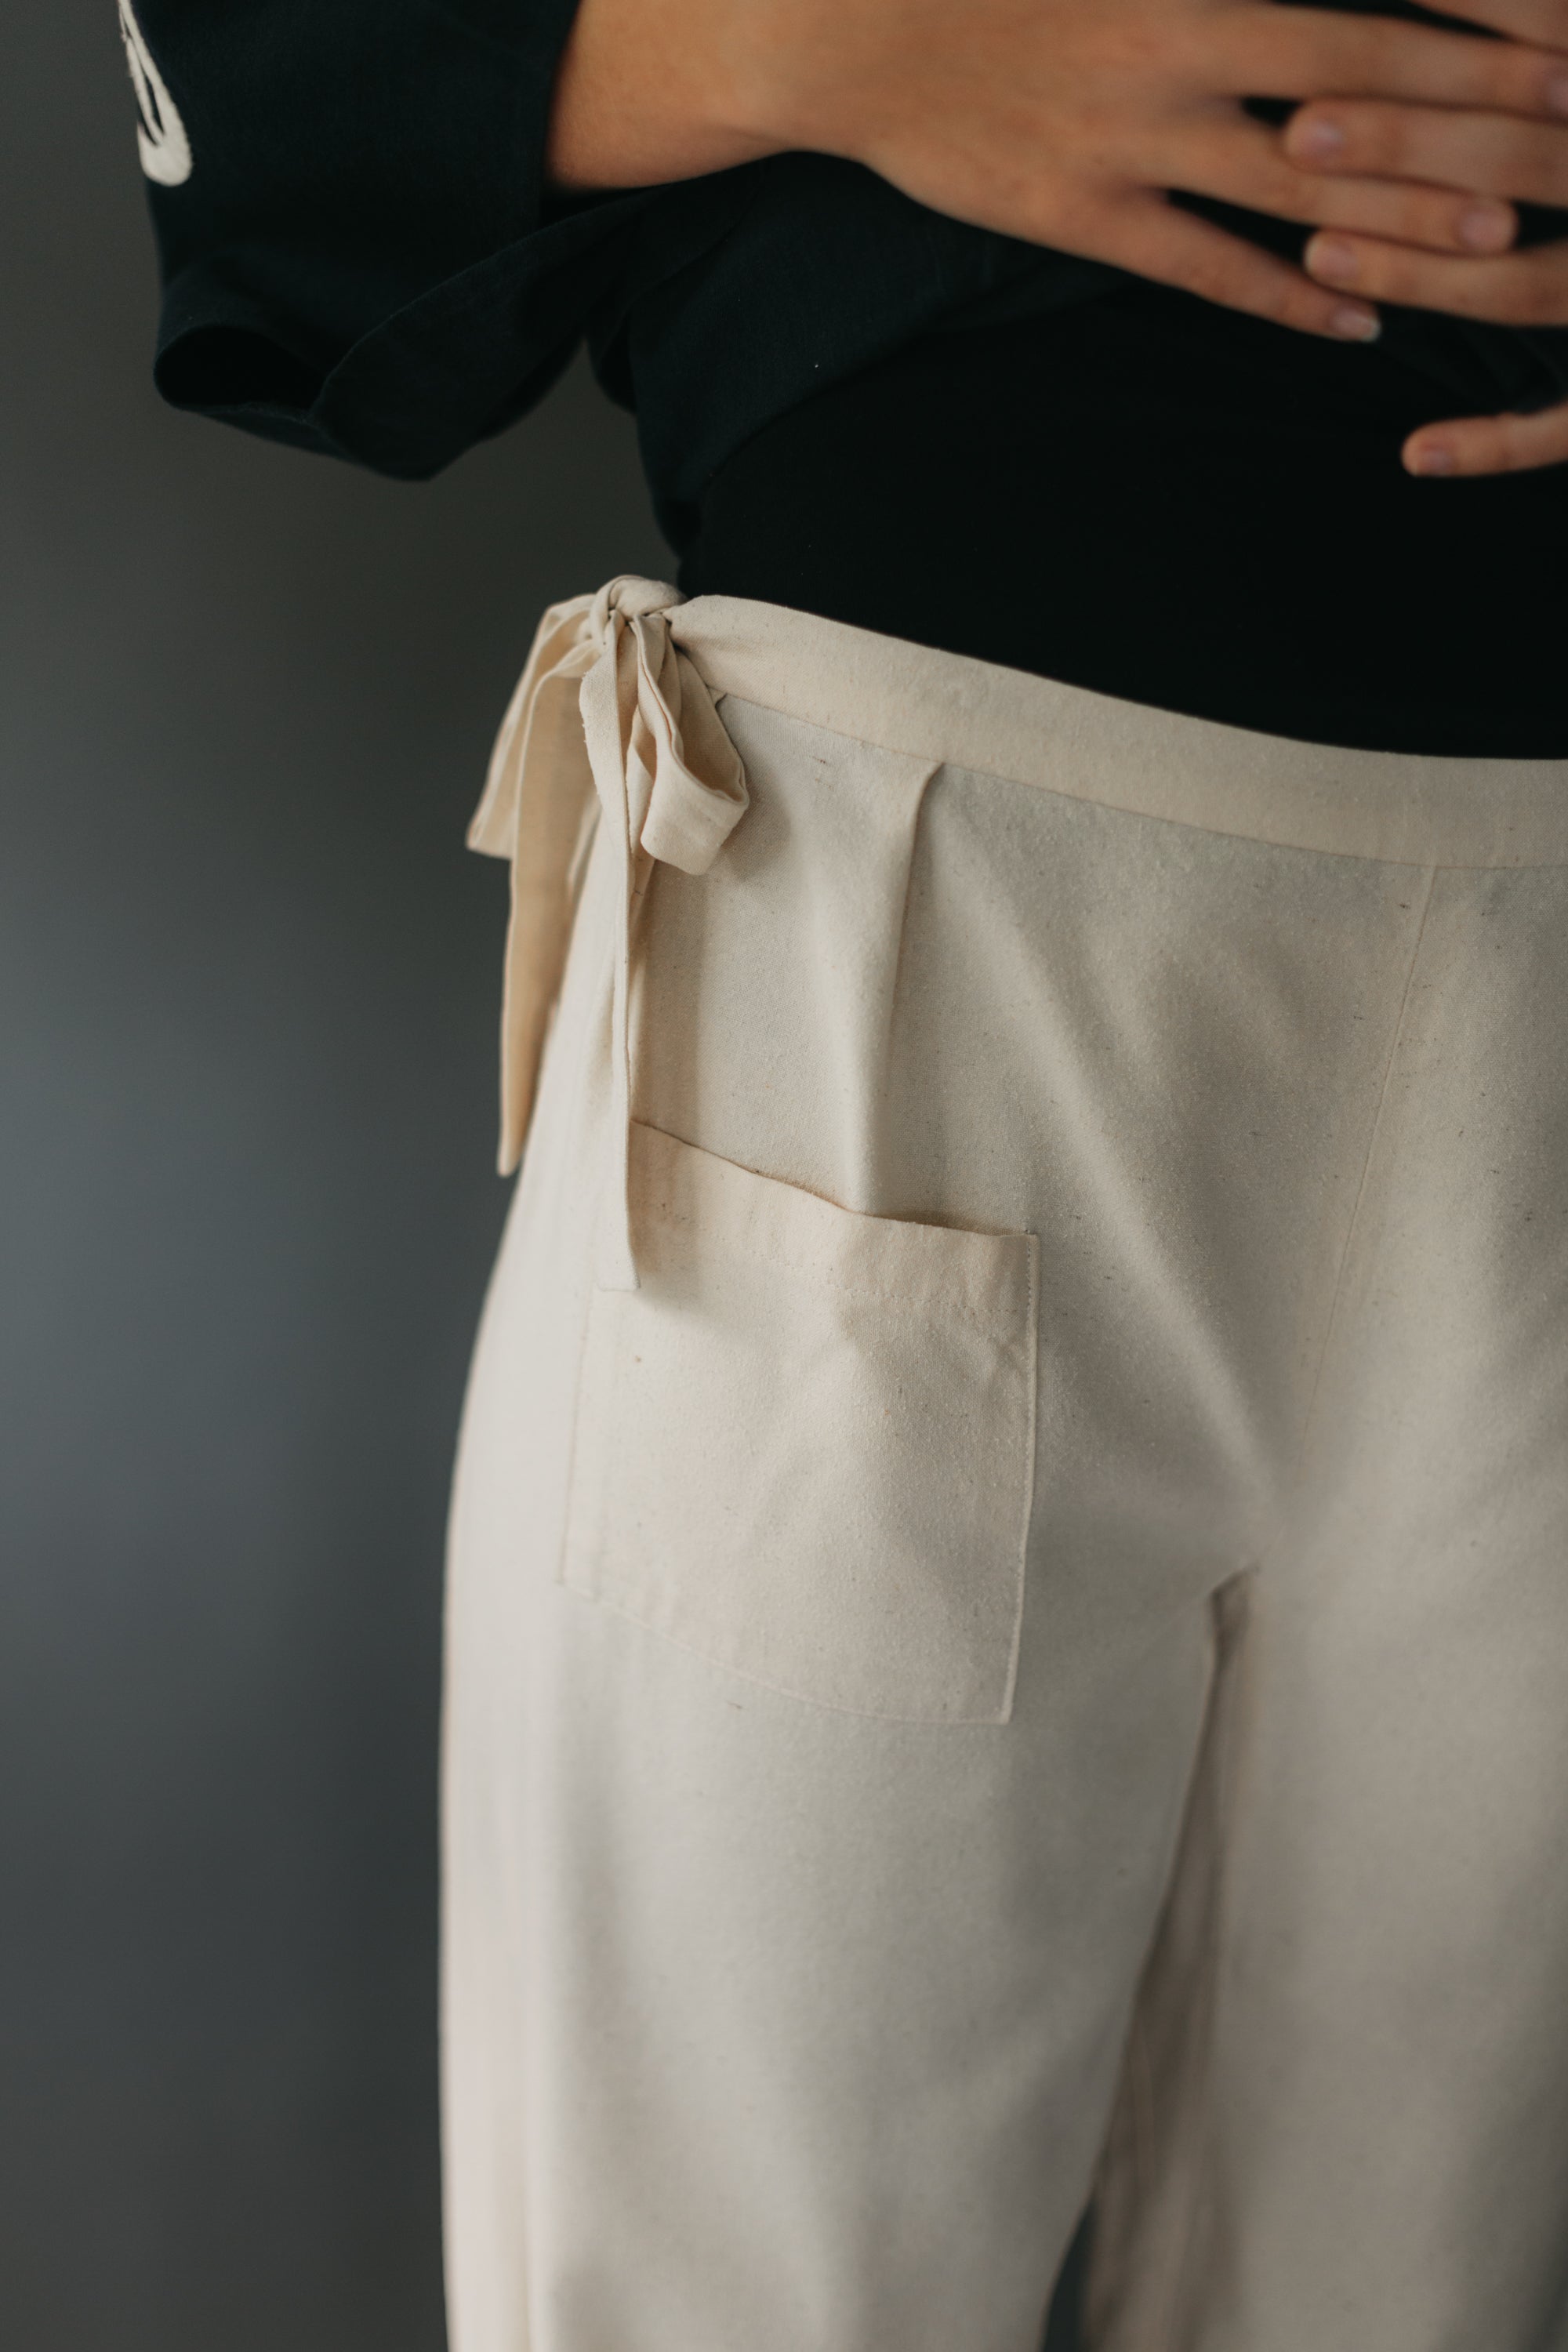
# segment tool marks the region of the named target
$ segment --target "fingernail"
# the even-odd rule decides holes
[[[1548,83],[1545,95],[1548,108],[1554,112],[1568,116],[1568,74],[1557,74]]]
[[[1304,159],[1318,160],[1327,159],[1342,151],[1345,144],[1345,133],[1342,126],[1334,121],[1321,117],[1311,117],[1293,127],[1287,143],[1291,152]]]
[[[1455,471],[1456,462],[1453,451],[1443,444],[1420,444],[1413,452],[1409,460],[1410,469],[1415,474],[1426,476],[1449,475]]]
[[[1358,273],[1358,257],[1355,248],[1343,238],[1320,235],[1311,239],[1306,250],[1306,265],[1313,276],[1342,283],[1352,283]]]
[[[1458,224],[1460,241],[1473,250],[1500,251],[1512,240],[1513,220],[1510,210],[1499,203],[1480,201],[1466,208]]]
[[[1337,306],[1331,314],[1329,323],[1332,333],[1345,339],[1370,342],[1378,339],[1382,331],[1382,321],[1376,311],[1358,304],[1347,303]]]

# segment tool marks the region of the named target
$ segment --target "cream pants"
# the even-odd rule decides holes
[[[455,2352],[1036,2352],[1060,2256],[1091,2189],[1099,2201],[1090,2336],[1099,2352],[1563,2352],[1568,2346],[1568,766],[1330,751],[1166,714],[773,608],[625,582],[548,615],[501,739],[474,838],[512,860],[502,1157],[528,1149],[474,1363],[452,1517],[446,1725],[444,2059],[448,2251]]]

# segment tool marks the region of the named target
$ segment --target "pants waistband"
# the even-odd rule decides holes
[[[879,746],[1146,815],[1285,846],[1423,866],[1503,867],[1568,863],[1568,760],[1476,759],[1365,751],[1300,741],[1156,709],[763,603],[713,596],[677,604],[668,614],[671,634],[719,695],[726,693]]]
[[[1308,851],[1422,866],[1513,867],[1568,864],[1568,761],[1454,759],[1321,747],[1163,711],[761,603],[713,596],[685,601],[668,584],[627,577],[546,612],[499,736],[469,845],[510,861],[512,884],[502,1022],[500,1168],[508,1173],[521,1158],[546,1028],[563,970],[571,923],[569,866],[587,806],[596,794],[618,870],[619,908],[609,1010],[616,1171],[600,1280],[608,1287],[637,1286],[627,1203],[629,961],[632,916],[655,861],[704,873],[748,805],[744,771],[721,721],[723,698],[731,696],[887,750],[1170,822]]]

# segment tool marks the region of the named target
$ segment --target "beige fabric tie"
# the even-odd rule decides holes
[[[570,866],[589,795],[596,792],[617,866],[617,906],[611,1007],[612,1133],[616,1158],[599,1272],[602,1287],[637,1289],[627,1194],[630,1103],[628,1016],[631,932],[635,910],[656,860],[695,876],[706,872],[749,803],[742,764],[718,716],[709,687],[672,636],[668,613],[683,600],[668,584],[623,575],[596,593],[549,608],[496,740],[485,791],[468,835],[469,847],[511,861],[511,896],[502,1009],[500,1171],[510,1174],[521,1157],[546,1031],[563,971],[571,928]]]

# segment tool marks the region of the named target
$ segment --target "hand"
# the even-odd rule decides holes
[[[551,168],[567,186],[634,185],[689,175],[793,148],[829,152],[866,163],[917,200],[963,220],[1099,260],[1310,332],[1365,340],[1378,331],[1375,310],[1315,282],[1310,273],[1166,202],[1167,191],[1197,194],[1386,246],[1463,255],[1472,199],[1456,189],[1306,166],[1287,152],[1280,134],[1244,111],[1244,96],[1305,99],[1342,92],[1393,107],[1461,109],[1544,122],[1568,113],[1568,57],[1523,43],[1255,0],[583,0],[557,85]],[[1510,0],[1535,10],[1545,30],[1568,44],[1568,0]]]
[[[1420,249],[1420,241],[1396,241],[1336,229],[1310,239],[1304,258],[1310,272],[1326,285],[1380,299],[1512,325],[1568,325],[1568,239],[1511,251],[1519,223],[1511,199],[1568,209],[1568,121],[1554,123],[1504,110],[1445,110],[1371,100],[1342,99],[1303,106],[1292,118],[1285,136],[1286,153],[1303,168],[1360,179],[1371,174],[1469,192],[1478,199],[1468,241],[1489,258],[1463,258]],[[1404,463],[1412,473],[1442,476],[1485,475],[1568,462],[1568,403],[1538,413],[1464,418],[1422,427],[1405,444]],[[1465,0],[1464,16],[1527,40],[1568,42],[1568,14],[1551,0]],[[1431,1],[1458,14],[1450,0]]]

